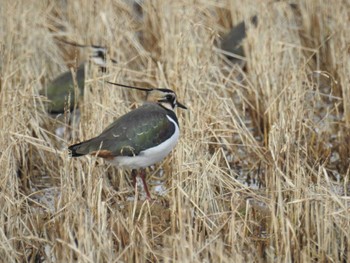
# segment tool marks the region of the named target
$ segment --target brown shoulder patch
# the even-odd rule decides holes
[[[112,152],[107,150],[100,150],[98,151],[94,151],[89,154],[91,155],[96,156],[109,160],[111,160],[115,157],[112,154]]]

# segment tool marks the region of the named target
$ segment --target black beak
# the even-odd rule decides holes
[[[176,102],[176,105],[181,108],[186,109],[188,108],[182,104],[178,102]]]

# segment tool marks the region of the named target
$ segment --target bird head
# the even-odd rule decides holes
[[[120,84],[107,81],[108,83],[122,87],[126,88],[139,90],[144,91],[148,92],[147,93],[146,101],[150,102],[157,103],[165,108],[170,110],[174,110],[177,106],[184,109],[188,108],[181,103],[177,101],[177,97],[175,92],[174,91],[169,89],[151,88],[144,88]]]
[[[107,48],[102,46],[94,45],[85,45],[72,42],[65,40],[60,39],[58,40],[62,42],[69,45],[82,48],[89,48],[89,59],[94,63],[99,66],[102,72],[106,72],[107,61],[106,56],[107,58]],[[116,64],[117,62],[116,60],[111,58],[110,60],[111,62]]]

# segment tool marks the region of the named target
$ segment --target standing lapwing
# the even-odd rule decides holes
[[[85,67],[87,62],[85,60],[76,68],[72,70],[76,73],[74,75],[70,70],[63,73],[56,78],[42,91],[41,90],[41,95],[45,95],[50,102],[47,109],[49,113],[55,115],[64,113],[65,109],[68,105],[71,112],[77,106],[78,98],[84,96],[85,76]],[[93,45],[90,46],[73,43],[67,41],[59,40],[67,44],[73,45],[77,47],[85,48],[89,48],[90,56],[89,60],[99,66],[101,71],[104,72],[106,71],[106,55],[107,49],[104,47]],[[78,89],[76,91],[73,87],[77,85]],[[116,63],[114,59],[110,60],[114,63]]]
[[[184,109],[188,109],[185,106],[177,101],[175,92],[169,89],[147,88],[140,88],[109,82],[108,83],[123,87],[145,91],[147,92],[146,102],[141,106],[133,110],[122,116],[110,125],[98,136],[89,140],[73,145],[69,147],[70,153],[72,157],[77,157],[89,154],[103,158],[118,167],[123,168],[132,169],[133,185],[135,188],[136,184],[137,169],[141,169],[139,176],[141,177],[148,200],[151,199],[145,179],[145,168],[163,160],[177,144],[180,132],[178,120],[174,110],[177,106]]]

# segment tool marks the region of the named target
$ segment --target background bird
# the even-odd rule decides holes
[[[241,61],[245,56],[243,45],[243,41],[246,37],[246,23],[243,21],[236,25],[222,38],[221,45],[221,49],[228,53],[226,53],[226,55],[231,61],[237,63]],[[256,27],[258,22],[258,19],[256,15],[250,18],[250,22]]]
[[[48,107],[47,109],[50,114],[60,114],[64,113],[65,109],[72,111],[77,107],[77,103],[80,97],[84,95],[85,73],[85,68],[88,62],[90,61],[99,66],[102,72],[106,72],[106,58],[107,48],[100,46],[92,45],[90,46],[78,44],[60,40],[65,43],[68,44],[83,48],[89,48],[90,55],[89,59],[84,61],[77,67],[73,67],[73,71],[69,70],[63,73],[53,80],[45,89],[41,91],[41,95],[46,96],[49,101]],[[116,60],[111,59],[112,63],[116,63]],[[74,90],[75,84],[79,88]]]
[[[140,107],[122,116],[111,124],[98,136],[89,140],[70,146],[69,148],[72,157],[77,157],[89,154],[101,157],[119,168],[125,168],[132,169],[133,183],[134,188],[136,184],[137,169],[141,169],[139,176],[141,177],[148,200],[151,198],[145,179],[145,168],[159,162],[166,157],[175,146],[178,140],[180,133],[178,120],[174,111],[177,106],[182,108],[187,109],[184,105],[178,102],[176,96],[175,92],[169,89],[143,88],[133,87],[109,82],[109,83],[128,88],[141,90],[147,92],[146,102]]]

